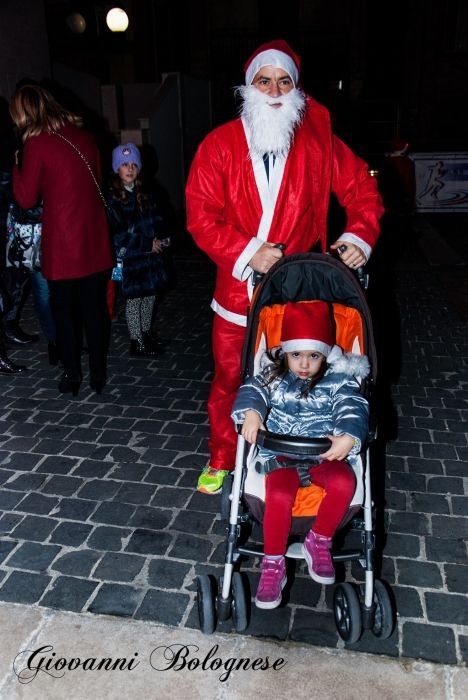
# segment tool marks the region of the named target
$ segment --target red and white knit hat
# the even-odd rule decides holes
[[[333,325],[328,303],[321,301],[311,303],[297,303],[287,302],[283,317],[280,346],[285,353],[306,350],[316,350],[328,358],[333,346]]]
[[[276,40],[261,45],[248,60],[245,66],[245,81],[246,85],[251,85],[255,76],[262,67],[270,65],[285,70],[291,78],[296,88],[299,80],[300,70],[300,58],[284,40]]]

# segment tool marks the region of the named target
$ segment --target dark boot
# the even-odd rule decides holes
[[[145,344],[142,340],[136,339],[132,339],[129,352],[131,356],[142,357],[153,357],[160,354],[162,352],[150,346]]]
[[[152,342],[153,342],[160,345],[164,347],[167,347],[170,343],[171,341],[160,336],[156,331],[152,330],[151,333],[151,338]]]
[[[25,366],[16,365],[13,361],[8,358],[7,354],[6,349],[2,343],[0,343],[0,374],[18,374],[27,371],[27,367]]]
[[[57,344],[55,341],[49,341],[48,344],[48,354],[49,364],[53,365],[57,365],[60,359],[60,356]]]
[[[75,397],[77,396],[81,383],[82,377],[75,381],[70,380],[66,374],[64,373],[61,378],[58,385],[58,389],[60,393],[71,393]]]
[[[143,332],[142,335],[144,345],[152,350],[157,354],[163,354],[165,351],[165,347],[163,343],[159,341],[154,339],[154,336],[151,336],[149,332]]]
[[[4,327],[4,334],[6,342],[18,345],[30,344],[39,340],[39,336],[34,334],[28,334],[20,328],[18,321],[14,320],[6,321]]]
[[[96,394],[100,395],[101,394],[106,382],[106,379],[96,379],[90,378],[90,380],[89,384],[91,389],[96,392]]]

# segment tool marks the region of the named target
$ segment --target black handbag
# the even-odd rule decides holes
[[[131,299],[157,295],[165,291],[168,285],[168,278],[163,263],[162,256],[156,252],[151,252],[127,251],[123,260],[123,274],[121,291],[124,298]]]

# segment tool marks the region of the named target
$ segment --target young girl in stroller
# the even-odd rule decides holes
[[[267,609],[276,608],[280,603],[286,580],[285,554],[291,525],[292,510],[298,489],[313,483],[323,488],[326,494],[321,504],[313,526],[301,547],[311,576],[318,583],[332,584],[336,578],[330,552],[333,537],[346,515],[355,490],[356,480],[352,466],[367,436],[369,411],[367,400],[359,392],[361,379],[368,375],[370,369],[367,357],[349,353],[344,355],[340,347],[333,345],[333,323],[329,304],[322,301],[311,303],[287,303],[282,324],[280,346],[266,353],[268,365],[261,372],[247,381],[240,389],[233,408],[232,417],[236,424],[243,423],[242,435],[248,443],[255,444],[259,429],[285,434],[312,437],[327,437],[332,443],[327,452],[312,458],[276,453],[259,448],[255,470],[267,475],[264,522],[264,556],[260,565],[261,576],[255,600],[256,607]]]

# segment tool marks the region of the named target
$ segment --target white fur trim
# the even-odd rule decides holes
[[[227,310],[219,304],[214,298],[211,304],[211,308],[219,315],[226,320],[236,325],[246,327],[247,325],[247,317]]]
[[[366,257],[366,261],[369,260],[370,256],[372,252],[372,248],[365,242],[360,238],[354,234],[346,232],[340,236],[337,242],[348,242],[353,243],[361,249]]]
[[[263,244],[263,241],[255,237],[254,236],[236,261],[232,273],[233,276],[240,281],[246,281],[252,273],[252,268],[250,268],[249,263],[252,258]]]
[[[370,372],[370,364],[367,356],[350,353],[347,353],[332,360],[328,357],[328,361],[331,366],[332,371],[336,373],[342,373],[351,376],[360,377],[362,378],[367,376]]]
[[[330,353],[327,358],[327,363],[330,365],[335,361],[343,356],[343,352],[340,346],[336,345],[334,345]]]
[[[247,69],[245,76],[246,85],[251,85],[255,76],[262,67],[271,66],[284,69],[291,78],[295,87],[298,80],[298,73],[296,65],[293,59],[285,53],[276,49],[269,49],[258,54],[252,61]]]
[[[294,339],[279,343],[284,353],[302,351],[307,350],[316,351],[322,354],[326,357],[328,357],[333,347],[321,341],[306,338],[302,339]]]

